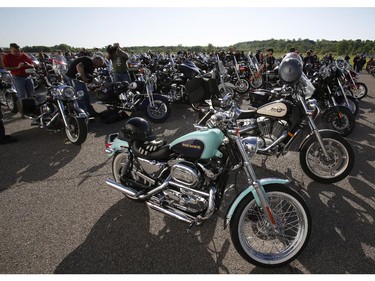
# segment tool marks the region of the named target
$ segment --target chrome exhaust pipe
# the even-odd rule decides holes
[[[150,198],[155,194],[161,191],[166,188],[169,184],[169,180],[167,180],[162,184],[156,188],[155,188],[144,194],[137,191],[129,187],[123,185],[111,179],[107,179],[105,184],[107,184],[116,190],[117,190],[123,193],[132,199],[139,200],[146,200]]]
[[[117,190],[132,198],[137,199],[136,196],[137,191],[129,187],[124,186],[111,179],[107,179],[106,181],[106,185],[107,184],[116,190]]]
[[[191,217],[191,219],[188,215],[178,211],[178,210],[173,209],[169,209],[161,207],[150,202],[146,202],[147,205],[151,208],[162,213],[170,216],[179,220],[186,222],[190,224],[194,222],[195,220],[195,218]]]

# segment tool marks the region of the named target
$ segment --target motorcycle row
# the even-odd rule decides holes
[[[312,226],[310,211],[301,195],[289,186],[290,180],[272,177],[259,179],[252,165],[251,158],[258,154],[278,157],[286,155],[294,144],[298,144],[299,161],[302,169],[312,180],[325,184],[335,183],[347,177],[352,170],[355,162],[353,149],[345,137],[353,131],[360,100],[368,94],[366,85],[358,81],[358,76],[344,60],[338,60],[322,65],[320,69],[308,77],[303,71],[303,62],[297,53],[287,53],[275,69],[259,75],[259,64],[253,56],[248,55],[247,60],[237,62],[235,58],[224,64],[217,55],[210,60],[202,55],[193,59],[177,62],[171,57],[157,61],[141,56],[130,66],[133,82],[113,82],[110,68],[97,69],[91,88],[97,99],[106,105],[108,110],[122,116],[124,112],[142,111],[147,119],[137,117],[127,118],[118,133],[107,135],[105,152],[112,158],[112,179],[106,179],[107,185],[121,192],[131,200],[143,202],[152,209],[187,223],[187,232],[213,217],[228,193],[236,185],[229,182],[230,175],[243,171],[246,176],[248,184],[236,195],[226,213],[224,227],[228,227],[234,247],[245,260],[261,267],[278,267],[289,263],[300,255],[308,243]],[[49,82],[46,100],[36,104],[40,111],[35,118],[41,127],[49,129],[56,124],[62,124],[69,139],[74,143],[81,143],[85,140],[79,134],[87,134],[87,115],[77,107],[77,100],[81,95],[61,81],[55,84]],[[172,103],[185,103],[199,113],[199,119],[190,132],[168,143],[153,134],[150,122],[164,122],[170,115]],[[246,109],[240,108],[237,99],[248,99],[250,106]],[[316,124],[320,118],[326,126],[322,129]],[[11,100],[4,94],[7,105],[11,108]],[[77,132],[77,128],[85,127],[82,131]]]

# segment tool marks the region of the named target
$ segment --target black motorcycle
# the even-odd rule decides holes
[[[337,131],[317,128],[314,119],[319,116],[320,110],[317,101],[311,98],[314,91],[312,84],[302,72],[302,64],[286,56],[280,66],[279,72],[280,80],[287,84],[284,88],[260,97],[264,103],[265,96],[269,98],[265,103],[249,110],[242,110],[238,108],[232,111],[239,127],[241,135],[257,136],[257,153],[264,155],[274,155],[278,157],[286,154],[294,143],[303,136],[304,131],[309,133],[307,137],[301,141],[299,146],[300,164],[303,170],[311,179],[323,183],[333,183],[344,179],[352,170],[355,160],[354,152],[351,146]],[[208,110],[198,123],[205,124],[212,113]]]
[[[134,112],[138,111],[142,111],[148,120],[158,123],[164,122],[170,116],[171,110],[170,104],[167,98],[161,95],[154,93],[156,78],[155,74],[151,73],[149,69],[145,68],[141,68],[137,76],[137,80],[129,84],[128,82],[121,82],[113,83],[108,72],[107,75],[97,76],[95,80],[97,85],[95,90],[96,98],[107,106],[109,112],[115,113],[121,116],[127,116],[126,111]]]
[[[11,71],[1,71],[0,74],[0,103],[1,103],[7,106],[9,110],[13,113],[17,113],[18,109],[16,104],[18,99],[17,95],[17,91],[14,85],[14,82],[13,77],[10,72]]]
[[[84,110],[78,106],[78,99],[82,98],[84,94],[83,90],[76,92],[73,87],[63,84],[52,85],[46,80],[48,86],[47,93],[44,97],[38,96],[38,98],[27,98],[19,99],[17,103],[20,113],[33,120],[31,125],[52,131],[57,131],[64,130],[68,140],[74,144],[80,145],[86,140],[88,132],[88,117]]]

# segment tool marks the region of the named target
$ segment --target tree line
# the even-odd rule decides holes
[[[290,40],[278,39],[270,39],[268,40],[259,40],[236,43],[236,44],[225,47],[217,47],[212,44],[208,44],[207,46],[182,46],[181,44],[176,46],[147,46],[125,47],[129,52],[139,53],[143,53],[151,50],[151,52],[164,52],[177,53],[178,51],[203,52],[212,52],[230,49],[243,51],[247,52],[252,51],[254,52],[259,49],[264,51],[268,48],[273,48],[275,53],[287,53],[292,47],[302,53],[303,53],[311,49],[318,54],[332,53],[339,56],[349,54],[357,54],[359,53],[371,56],[375,55],[375,41],[371,40],[343,40],[339,41],[325,40],[324,39],[315,41],[307,39]],[[50,47],[44,46],[26,46],[22,48],[26,52],[31,52],[35,53],[43,51],[44,52],[55,52],[58,50],[65,52],[69,51],[74,53],[80,51],[81,47],[73,47],[66,44],[61,44]],[[106,52],[106,46],[102,47],[98,47],[102,52]]]

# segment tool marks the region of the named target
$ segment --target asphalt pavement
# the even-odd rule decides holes
[[[212,220],[186,234],[186,224],[149,209],[143,204],[134,202],[104,184],[107,177],[111,177],[111,161],[104,152],[104,139],[106,135],[118,131],[124,122],[105,124],[98,118],[89,125],[89,134],[85,143],[80,146],[68,143],[63,132],[56,133],[30,126],[31,121],[9,111],[2,105],[6,132],[18,138],[18,142],[0,146],[0,274],[107,273],[136,273],[145,274],[162,273],[189,274],[310,273],[314,274],[375,273],[375,170],[375,78],[362,71],[359,78],[369,87],[369,94],[361,102],[355,130],[348,138],[355,151],[356,163],[352,172],[348,177],[338,183],[326,185],[314,182],[303,173],[299,165],[298,152],[292,151],[281,158],[256,156],[253,160],[256,173],[260,177],[276,176],[290,179],[295,188],[303,195],[311,211],[313,222],[312,234],[308,245],[300,257],[289,265],[276,269],[263,269],[248,263],[238,254],[232,245],[228,229],[223,228],[223,218],[228,204],[224,204]],[[194,129],[192,125],[198,115],[186,105],[172,104],[172,116],[163,124],[152,124],[155,133],[169,141]],[[94,104],[98,111],[106,110],[104,105]],[[245,180],[239,176],[238,185],[245,185]]]

